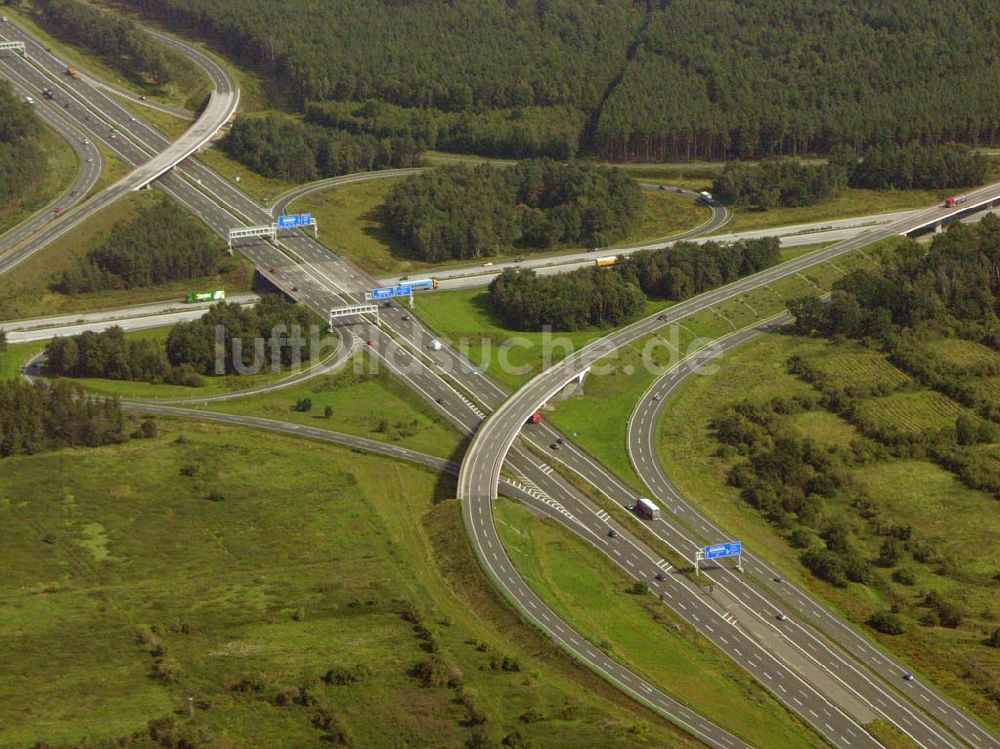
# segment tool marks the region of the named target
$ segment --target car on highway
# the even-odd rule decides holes
[[[550,449],[554,450],[558,450],[561,449],[559,444],[557,442],[553,442],[550,446]]]
[[[618,533],[615,529],[611,528],[613,529],[609,529],[607,535],[611,538],[616,538],[618,537]]]
[[[436,403],[440,405],[444,405],[445,402],[443,397],[438,397],[435,399]]]
[[[660,401],[662,397],[660,393],[655,393],[651,398],[655,401]]]
[[[410,319],[411,319],[409,314],[404,314],[401,319],[404,321],[410,321]]]
[[[666,578],[666,574],[662,572],[656,574],[655,579],[659,581],[664,581],[668,578]]]
[[[410,276],[406,275],[402,276],[401,276],[399,280],[400,282],[404,282],[410,280]]]
[[[434,351],[438,351],[442,350],[443,346],[439,340],[434,339],[429,343],[429,348]]]
[[[903,678],[904,680],[909,681],[913,681],[914,677],[912,673],[904,673]]]
[[[777,621],[785,621],[789,618],[783,613],[779,612],[776,616]]]
[[[300,289],[296,286],[294,284],[291,288],[291,291],[295,293],[297,293],[299,290]]]
[[[278,273],[278,269],[275,267],[271,267],[269,270],[269,272],[273,274],[277,274]]]
[[[64,208],[62,207],[56,207],[54,210],[55,215],[60,215],[64,212]]]
[[[665,314],[659,314],[657,318],[658,321],[664,321],[668,319],[668,316]]]
[[[668,187],[665,185],[660,185],[658,189],[662,191],[664,191],[668,190]]]
[[[374,348],[375,344],[374,340],[370,339],[367,340],[367,345]]]

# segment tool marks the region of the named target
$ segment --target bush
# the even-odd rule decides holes
[[[911,586],[916,583],[916,576],[914,570],[911,568],[905,567],[897,569],[893,573],[893,580],[902,585]]]
[[[901,619],[896,613],[885,611],[875,613],[869,618],[868,623],[876,630],[884,634],[895,635],[904,634],[905,628]]]
[[[629,593],[639,595],[647,594],[649,592],[649,588],[648,584],[642,581],[636,581],[629,589]]]
[[[302,398],[297,401],[293,408],[294,411],[301,412],[307,412],[311,411],[312,407],[312,402],[311,398],[305,397],[307,398]]]
[[[802,554],[800,558],[803,564],[817,577],[837,587],[844,588],[849,584],[842,558],[837,554],[824,549],[811,549]]]

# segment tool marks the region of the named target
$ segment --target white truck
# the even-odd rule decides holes
[[[646,498],[639,498],[633,509],[638,514],[652,520],[660,519],[661,515],[660,508],[650,500]]]
[[[712,204],[714,201],[712,194],[706,191],[700,191],[699,194],[700,199],[707,204]]]

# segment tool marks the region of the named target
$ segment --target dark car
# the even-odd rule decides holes
[[[616,530],[614,529],[609,529],[608,533],[607,535],[611,538],[617,538],[618,534]]]
[[[657,581],[663,581],[667,579],[666,574],[661,572],[662,573],[657,573],[655,577]]]

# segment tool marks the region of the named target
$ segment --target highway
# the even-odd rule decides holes
[[[957,211],[934,206],[873,230],[860,237],[842,242],[677,304],[665,313],[639,321],[585,347],[539,375],[508,399],[478,431],[467,451],[460,475],[458,491],[467,518],[477,518],[496,496],[496,485],[506,458],[529,416],[572,380],[588,370],[591,366],[624,345],[650,334],[693,313],[882,239],[902,234],[956,215]],[[891,687],[881,680],[886,674],[873,675],[841,667],[839,681],[849,685],[853,694],[862,695],[873,691],[878,697],[868,703],[879,707],[879,699],[886,705],[879,710],[922,747],[959,745],[924,713],[918,713],[897,698],[895,684]],[[999,746],[997,740],[935,693],[935,717],[973,746]],[[992,185],[969,194],[969,203],[991,202],[1000,198],[1000,185]],[[821,643],[832,674],[833,664],[844,659],[833,648]],[[773,617],[776,605],[762,598],[752,609]],[[621,491],[621,482],[614,481],[615,486],[604,492],[609,496]],[[478,524],[466,520],[471,534],[480,533]],[[793,632],[783,632],[784,640],[794,643]],[[900,666],[893,666],[893,677],[904,671]],[[594,478],[606,483],[609,475]]]
[[[47,101],[39,92],[12,81],[15,92],[22,98],[29,96],[36,100],[35,109],[41,120],[49,127],[64,138],[74,151],[78,162],[77,172],[72,183],[48,204],[20,223],[0,235],[0,256],[19,243],[42,230],[57,219],[56,208],[60,209],[60,213],[69,209],[84,199],[100,178],[103,167],[103,159],[97,147],[54,106],[49,106]]]
[[[926,708],[958,729],[961,735],[976,746],[996,746],[997,742],[982,727],[940,697],[921,680],[903,681],[901,667],[870,641],[830,612],[807,592],[783,579],[778,572],[750,550],[744,554],[744,567],[774,599],[782,602],[784,612],[792,616],[790,626],[800,628],[803,621],[822,631],[879,673],[895,675],[899,688],[907,693],[911,701],[924,704]],[[661,504],[675,519],[693,530],[700,544],[687,546],[684,550],[689,556],[698,547],[730,539],[725,532],[688,501],[670,481],[662,467],[656,447],[657,425],[671,398],[697,371],[697,367],[681,363],[662,376],[650,387],[637,404],[629,422],[628,445],[630,460],[639,477]],[[786,313],[769,320],[736,332],[716,342],[711,355],[715,358],[763,334],[775,331],[792,321],[791,315]],[[658,535],[668,536],[669,530],[665,522],[642,521]],[[727,567],[719,575],[737,586],[741,579]]]
[[[200,318],[214,302],[185,303],[173,301],[96,312],[78,313],[23,320],[0,322],[0,330],[7,332],[8,343],[22,343],[46,340],[56,336],[69,336],[88,331],[99,332],[116,325],[126,331],[149,329]],[[255,293],[230,295],[227,301],[245,306],[256,303],[259,298]]]
[[[332,306],[358,300],[374,283],[346,261],[335,256],[297,232],[273,245],[259,241],[240,247],[275,284],[322,315]],[[45,57],[40,48],[31,52],[42,57],[43,65],[20,65],[15,60],[3,71],[10,76],[26,80],[29,85],[56,85],[74,102],[69,112],[83,116],[82,125],[130,163],[141,163],[145,155],[165,146],[165,138],[141,123],[132,123],[130,114],[85,80],[73,82],[71,91],[62,77],[63,61]],[[390,320],[402,323],[401,310],[393,309],[383,316],[383,329],[371,329],[371,353],[457,426],[471,432],[485,414],[466,396],[432,370],[419,344],[397,342]],[[269,222],[271,214],[199,162],[188,160],[156,183],[223,236],[228,228]],[[567,633],[571,630],[551,614],[548,621],[540,620],[538,624],[554,638],[567,637],[564,643],[571,652],[630,694],[641,680],[622,666],[607,664],[607,657],[594,651],[587,641]],[[708,723],[681,706],[655,690],[653,702],[642,687],[635,697],[675,722],[680,723],[713,746],[726,747],[740,745],[724,731]],[[515,591],[505,590],[507,596],[519,595],[518,600],[536,602],[511,566],[508,577],[519,581]],[[111,138],[105,126],[117,122],[128,138]],[[44,240],[28,247],[33,252],[44,246]],[[523,612],[531,618],[531,605],[525,602]],[[618,675],[627,676],[629,681],[617,682]],[[0,266],[0,273],[13,265]]]
[[[43,237],[24,242],[0,258],[0,272],[5,272],[129,192],[142,188],[167,172],[210,140],[235,112],[239,102],[239,91],[224,74],[213,78],[214,89],[205,109],[196,121],[178,140],[170,143],[138,121],[126,110],[83,80],[76,81],[65,75],[66,65],[9,22],[0,26],[0,39],[7,41],[24,41],[30,60],[15,56],[0,57],[0,69],[15,85],[40,92],[42,88],[51,88],[65,115],[77,116],[85,111],[83,123],[77,119],[77,126],[87,130],[136,167],[120,180],[53,221]],[[135,147],[125,135],[131,128],[136,136],[154,136],[154,148],[145,150]],[[55,108],[56,104],[43,99],[39,94],[36,98],[43,106]],[[115,127],[122,133],[121,139],[114,131],[103,129],[109,125]],[[68,127],[54,126],[69,138]]]
[[[732,615],[717,602],[706,602],[682,575],[668,575],[663,587],[664,602],[717,644],[723,641],[709,635],[729,616],[742,624],[733,633],[719,635],[728,641],[739,636],[744,657],[727,650],[783,701],[833,743],[851,746],[878,745],[858,727],[868,714],[852,694],[821,694],[796,672],[797,662],[789,663],[791,649],[787,636],[778,635],[775,646],[762,647],[746,630],[753,624],[747,617],[768,618],[771,613],[762,605]],[[523,406],[523,391],[534,397],[537,379],[502,407],[506,394],[454,351],[428,352],[425,343],[431,338],[417,321],[403,319],[404,311],[394,308],[383,311],[383,329],[370,331],[370,351],[460,428],[473,433],[489,409],[500,408],[482,427],[472,445],[491,444],[480,439],[485,431],[502,435],[505,415]],[[333,305],[356,300],[374,282],[348,262],[334,256],[302,234],[282,238],[276,247],[260,241],[241,248],[275,283],[320,313]],[[463,511],[482,564],[506,592],[518,600],[520,609],[581,659],[629,691],[636,689],[622,676],[607,673],[607,659],[584,640],[560,639],[556,626],[532,617],[531,595],[509,563],[496,535],[489,504],[500,479],[499,467],[476,514],[463,496]],[[222,234],[228,227],[269,221],[270,214],[202,165],[188,161],[158,183]],[[627,569],[634,567],[638,576],[650,574],[636,566],[646,553],[623,531],[612,545],[607,536],[608,523],[599,510],[584,516],[587,500],[547,465],[519,448],[503,445],[500,462],[509,457],[510,469],[532,483],[529,488],[604,531],[595,545]],[[84,83],[78,88],[88,110],[104,118],[115,112],[104,95]],[[138,151],[147,153],[162,137],[137,125],[128,137]],[[924,746],[948,746],[951,740],[939,744],[934,731],[920,726]],[[460,495],[470,462],[465,461],[460,476]],[[684,715],[669,708],[661,711],[683,722]],[[609,492],[617,491],[612,481],[602,478]],[[580,526],[560,511],[569,527]],[[766,638],[772,633],[762,628],[756,637]],[[657,558],[642,563],[656,566]],[[515,436],[525,418],[516,423]],[[819,675],[808,682],[824,682]],[[576,449],[568,446],[565,455]]]

